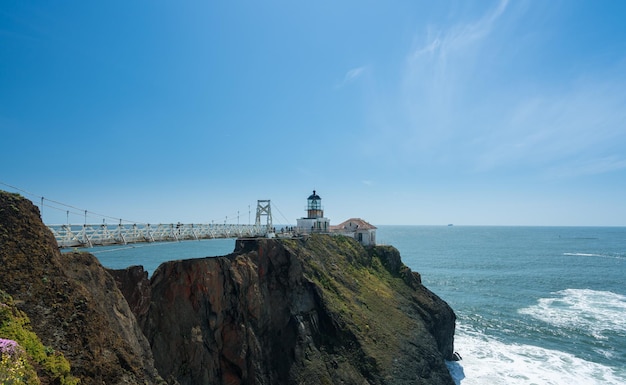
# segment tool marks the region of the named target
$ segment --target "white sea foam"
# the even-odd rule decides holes
[[[598,339],[607,339],[606,332],[626,333],[626,323],[623,318],[626,313],[626,296],[606,291],[598,291],[586,289],[567,289],[554,293],[554,297],[538,299],[538,304],[519,310],[520,314],[528,315],[557,327],[568,328],[574,328],[587,333]]]
[[[463,359],[457,363],[447,363],[450,371],[454,378],[457,385],[533,385],[569,385],[574,384],[597,385],[622,385],[626,383],[626,371],[583,360],[568,353],[552,350],[530,345],[508,344],[498,340],[467,329],[460,325],[457,329],[457,334],[455,338],[455,347]]]
[[[585,253],[569,253],[565,252],[567,253],[563,253],[563,255],[570,256],[579,256],[596,257],[604,257],[606,256],[601,254]]]
[[[590,257],[601,258],[615,259],[622,260],[626,259],[626,257],[622,254],[604,254],[588,253],[566,252],[562,254],[565,256]]]

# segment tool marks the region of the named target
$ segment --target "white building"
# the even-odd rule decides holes
[[[352,218],[343,222],[336,226],[331,227],[331,232],[353,237],[363,245],[366,246],[371,246],[376,245],[376,230],[377,228],[364,220],[360,218]]]
[[[321,197],[317,195],[315,190],[313,190],[313,194],[308,197],[307,202],[307,209],[306,207],[307,216],[302,218],[297,219],[297,232],[306,234],[311,233],[330,233],[330,220],[324,217],[324,212],[321,203]]]

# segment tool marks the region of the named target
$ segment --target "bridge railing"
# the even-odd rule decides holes
[[[217,224],[187,224],[177,223],[175,224],[122,224],[116,225],[102,224],[96,225],[92,224],[78,225],[48,225],[56,239],[58,246],[62,248],[75,247],[90,247],[104,245],[152,242],[194,240],[217,238],[254,237],[267,235],[267,226],[259,225]]]

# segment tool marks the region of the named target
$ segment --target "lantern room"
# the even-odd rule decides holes
[[[314,218],[320,218],[324,217],[323,209],[321,205],[321,196],[317,195],[315,190],[313,190],[313,194],[308,197],[307,202],[307,218],[313,219]]]

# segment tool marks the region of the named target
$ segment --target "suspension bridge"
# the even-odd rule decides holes
[[[33,201],[39,207],[42,214],[44,209],[50,208],[67,212],[67,224],[46,224],[56,239],[59,248],[87,247],[148,242],[160,242],[222,238],[257,237],[273,237],[275,233],[272,221],[271,200],[257,200],[256,217],[254,224],[227,223],[228,216],[223,223],[202,223],[186,224],[182,223],[154,224],[134,222],[95,213],[39,196],[14,186],[1,182],[0,184],[24,194],[36,197]],[[70,212],[75,215],[84,215],[84,225],[69,224],[69,216]],[[103,219],[103,224],[89,224],[86,218],[95,216]],[[106,223],[106,220],[120,221],[116,224]]]
[[[97,224],[71,225],[67,224],[57,225],[47,225],[52,232],[60,248],[81,247],[89,247],[118,244],[127,244],[145,242],[159,242],[210,239],[217,238],[262,237],[272,237],[274,233],[272,222],[271,205],[271,200],[257,200],[256,221],[253,225],[237,224],[185,224],[181,223],[171,224],[140,224],[136,223],[111,225],[105,223]]]

